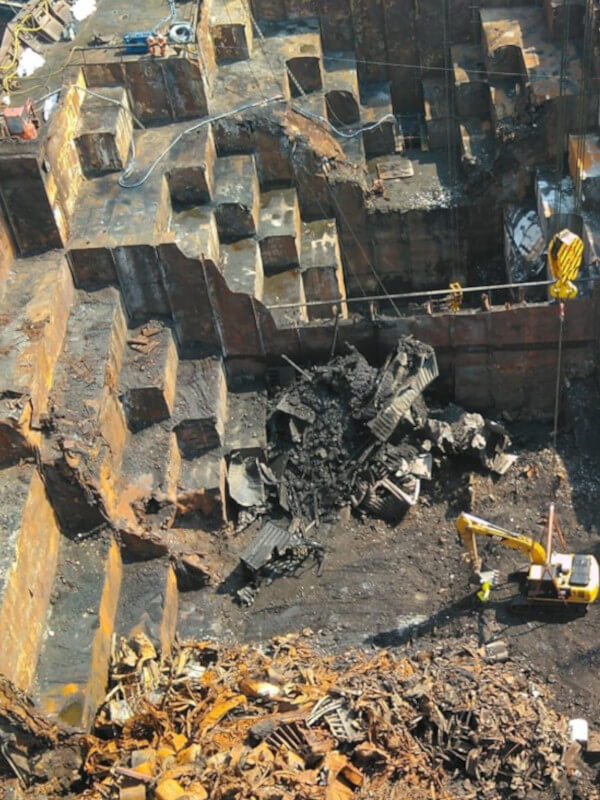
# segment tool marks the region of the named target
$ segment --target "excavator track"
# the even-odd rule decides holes
[[[524,616],[531,620],[532,618],[546,622],[554,622],[569,621],[573,619],[582,617],[587,615],[588,605],[570,603],[544,602],[530,598],[525,595],[521,595],[514,598],[508,602],[507,609],[510,613],[516,616]]]

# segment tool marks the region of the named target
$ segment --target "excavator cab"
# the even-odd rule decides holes
[[[598,563],[593,555],[577,554],[565,554],[553,553],[549,566],[532,564],[529,570],[526,587],[528,597],[533,600],[541,602],[563,601],[567,603],[586,604],[593,603],[597,598],[600,580]]]

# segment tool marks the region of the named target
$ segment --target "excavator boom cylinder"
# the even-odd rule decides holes
[[[546,551],[542,544],[529,537],[503,529],[475,516],[462,512],[457,519],[456,527],[468,551],[473,555],[474,551],[473,546],[474,537],[478,535],[499,538],[505,545],[528,555],[532,563],[543,565],[547,563],[547,556]]]

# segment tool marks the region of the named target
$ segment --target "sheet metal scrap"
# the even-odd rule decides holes
[[[262,527],[248,548],[241,556],[241,560],[250,571],[255,573],[269,563],[274,556],[284,553],[292,537],[292,533],[287,529],[267,521]]]
[[[570,770],[578,781],[572,757],[566,765],[567,722],[548,706],[544,685],[531,687],[531,679],[509,662],[493,662],[469,640],[457,640],[403,659],[383,649],[374,655],[359,651],[328,658],[310,648],[310,631],[303,636],[279,637],[261,648],[216,646],[205,642],[177,644],[169,654],[154,654],[143,637],[121,643],[115,650],[111,673],[112,687],[96,721],[102,736],[90,750],[85,766],[96,793],[90,798],[113,797],[136,785],[148,790],[148,797],[243,798],[262,800],[352,800],[356,798],[435,800],[494,798],[546,792],[545,797],[553,797],[552,788]],[[114,697],[125,698],[134,714],[125,721],[115,710]]]
[[[308,727],[314,726],[319,720],[324,719],[334,737],[339,741],[351,742],[361,738],[357,734],[349,715],[345,707],[346,703],[343,697],[336,697],[326,696],[316,703],[306,721]]]
[[[228,647],[206,642],[177,643],[169,653],[158,653],[144,635],[121,641],[114,647],[110,675],[110,689],[96,719],[96,737],[86,737],[84,770],[71,785],[72,796],[88,800],[233,800],[351,800],[362,797],[377,800],[495,800],[500,797],[564,797],[560,788],[568,776],[572,790],[589,799],[598,797],[576,752],[568,747],[567,720],[552,709],[545,686],[508,660],[500,664],[470,640],[453,640],[401,657],[383,649],[374,654],[360,651],[326,657],[311,649],[309,631],[303,635],[279,637],[259,648],[245,645]],[[15,695],[0,713],[3,731],[7,721],[30,734],[39,724],[27,702]],[[63,734],[40,720],[38,753],[58,753]],[[57,796],[46,789],[51,783],[38,785],[23,797]],[[0,754],[0,797],[6,784],[1,777],[8,761]]]
[[[436,357],[433,348],[411,338],[402,339],[392,357],[388,359],[379,377],[377,390],[373,402],[377,412],[376,416],[367,424],[377,439],[383,442],[387,441],[396,429],[400,421],[409,414],[411,408],[425,389],[438,377],[439,373]]]
[[[238,453],[231,456],[228,474],[228,482],[229,492],[233,500],[244,508],[261,507],[266,499],[264,478],[260,468],[260,463],[256,457],[244,457]]]
[[[324,546],[317,541],[309,539],[297,530],[292,522],[288,530],[267,520],[240,558],[250,577],[250,582],[237,591],[236,598],[241,605],[250,606],[254,601],[261,584],[285,575],[293,575],[308,560],[313,559],[320,569],[324,554]]]

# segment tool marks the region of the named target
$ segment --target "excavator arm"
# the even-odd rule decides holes
[[[542,544],[526,536],[506,530],[477,517],[463,512],[459,516],[456,521],[457,529],[471,558],[475,572],[479,574],[481,567],[480,559],[477,551],[476,536],[496,537],[506,546],[524,553],[528,556],[533,564],[547,564],[547,556],[546,551]]]

